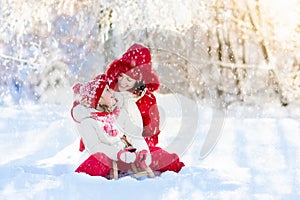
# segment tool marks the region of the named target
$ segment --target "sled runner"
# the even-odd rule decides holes
[[[150,178],[154,178],[155,176],[155,175],[150,167],[148,165],[145,169],[139,168],[134,164],[136,163],[131,163],[131,167],[134,173],[134,177],[137,178],[139,178],[144,176],[148,176]]]

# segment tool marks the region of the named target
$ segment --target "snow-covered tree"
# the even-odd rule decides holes
[[[0,63],[2,79],[1,84],[1,97],[11,96],[12,99],[22,99],[22,93],[31,93],[35,99],[41,94],[33,88],[41,77],[44,71],[49,69],[53,63],[58,62],[66,64],[69,70],[65,78],[70,85],[79,80],[83,81],[101,73],[112,60],[118,57],[134,42],[139,42],[148,46],[152,53],[154,70],[156,70],[165,86],[159,92],[165,92],[172,90],[190,96],[209,99],[211,95],[222,100],[227,105],[238,103],[247,104],[262,104],[268,102],[277,102],[283,105],[299,101],[300,96],[299,75],[299,52],[300,46],[299,11],[300,5],[298,0],[291,0],[287,2],[266,0],[215,0],[211,1],[195,0],[170,0],[162,1],[154,0],[112,1],[86,0],[78,1],[64,0],[36,1],[32,0],[28,1],[0,1]]]

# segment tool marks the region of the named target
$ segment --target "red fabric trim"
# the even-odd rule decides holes
[[[71,114],[72,119],[77,123],[81,123],[75,119],[73,113],[74,108],[81,103],[79,101],[75,101],[74,100],[73,105],[70,112]]]

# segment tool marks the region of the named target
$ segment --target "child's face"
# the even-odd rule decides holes
[[[113,89],[112,91],[107,85],[106,85],[103,92],[101,97],[99,101],[100,104],[105,105],[111,108],[112,107],[117,103],[117,101],[114,95]]]
[[[128,76],[123,73],[121,73],[118,78],[118,82],[117,84],[119,91],[127,91],[131,89],[135,86],[136,82],[136,80],[131,78],[131,77]]]

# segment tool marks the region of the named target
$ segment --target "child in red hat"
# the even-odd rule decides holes
[[[107,82],[104,75],[103,75],[85,84],[78,83],[72,88],[77,97],[71,110],[71,115],[76,123],[77,129],[83,141],[86,148],[91,155],[76,169],[76,172],[83,172],[93,176],[102,176],[110,179],[109,174],[112,168],[112,160],[119,163],[120,170],[127,170],[131,167],[127,163],[134,163],[140,166],[149,166],[151,162],[151,155],[148,147],[142,136],[142,118],[137,114],[132,117],[126,113],[128,113],[128,108],[132,113],[136,108],[136,113],[139,113],[134,101],[130,101],[130,93],[123,93],[119,94],[119,103],[115,98],[114,93],[108,86]],[[120,104],[123,109],[118,109]]]

